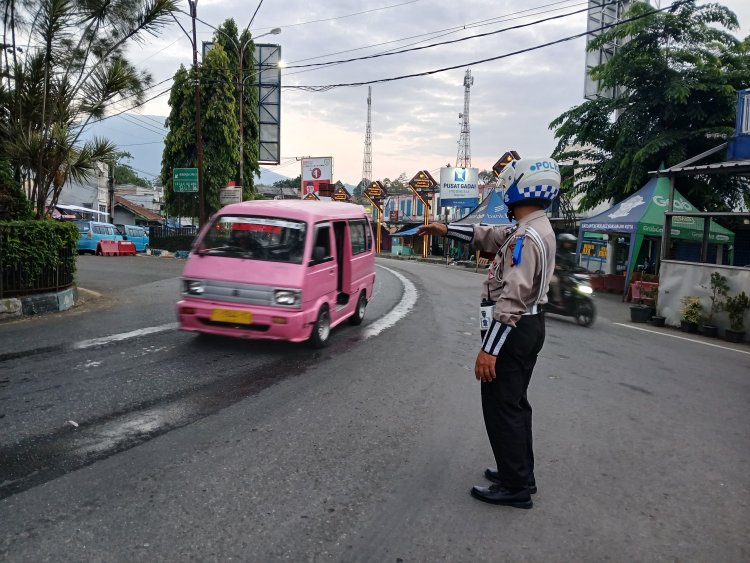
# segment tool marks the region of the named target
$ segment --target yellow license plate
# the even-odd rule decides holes
[[[212,309],[211,314],[211,321],[222,322],[237,324],[243,324],[247,325],[252,324],[252,312],[221,309]]]

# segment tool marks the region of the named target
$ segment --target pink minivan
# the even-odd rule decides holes
[[[220,210],[199,233],[183,271],[182,299],[176,304],[180,330],[251,338],[297,341],[308,341],[320,348],[328,343],[332,328],[347,319],[354,325],[362,322],[368,301],[372,298],[375,275],[374,247],[371,226],[362,206],[347,203],[294,200],[248,201],[229,205]]]

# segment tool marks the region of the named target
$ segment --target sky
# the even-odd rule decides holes
[[[479,64],[472,63],[583,32],[587,26],[584,12],[524,28],[423,50],[334,65],[329,67],[292,68],[296,65],[332,61],[467,37],[586,8],[580,0],[527,0],[523,2],[501,0],[372,0],[367,3],[355,0],[198,0],[197,17],[215,27],[231,16],[243,30],[261,3],[250,29],[259,42],[279,43],[287,66],[282,73],[283,86],[326,85],[375,80],[457,66],[456,70],[372,85],[372,177],[394,179],[404,172],[410,177],[420,170],[436,171],[442,166],[456,164],[464,97],[463,78],[468,67],[474,78],[470,99],[471,165],[486,170],[505,152],[512,149],[527,157],[549,156],[556,144],[548,123],[563,112],[583,101],[585,42],[583,37],[508,58]],[[281,165],[265,167],[290,178],[300,174],[299,156],[333,157],[335,178],[354,185],[361,179],[367,109],[367,85],[314,92],[286,88],[282,90]],[[192,64],[192,44],[175,22],[160,33],[128,48],[131,61],[139,68],[149,70],[155,83],[171,78],[180,64]],[[722,3],[737,14],[741,27],[737,36],[750,35],[750,1],[726,0]],[[168,95],[163,95],[134,110],[132,114],[165,116],[169,114]],[[213,32],[209,26],[198,21],[198,43],[210,40]],[[178,18],[185,28],[190,29],[190,18],[185,14]],[[281,34],[259,37],[276,27],[281,27]],[[148,92],[153,96],[169,86],[169,82]]]

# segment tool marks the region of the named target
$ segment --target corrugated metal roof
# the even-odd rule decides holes
[[[677,167],[673,167],[662,170],[648,172],[651,175],[661,176],[684,175],[711,174],[721,174],[719,173],[750,175],[750,160],[739,160],[735,161],[726,161],[712,164]]]

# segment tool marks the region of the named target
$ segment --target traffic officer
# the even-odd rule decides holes
[[[522,508],[532,508],[531,494],[536,492],[532,438],[532,409],[526,396],[534,365],[544,343],[545,329],[541,308],[546,303],[549,284],[554,272],[556,246],[555,235],[544,211],[559,193],[560,177],[558,164],[550,158],[521,159],[510,162],[498,178],[504,189],[504,201],[515,224],[507,227],[431,223],[420,228],[416,234],[439,235],[471,244],[474,249],[495,254],[482,290],[482,309],[490,314],[490,323],[483,335],[482,345],[475,363],[475,377],[480,381],[484,421],[497,466],[486,470],[485,477],[494,483],[489,486],[475,486],[470,490],[473,497],[485,502]]]

